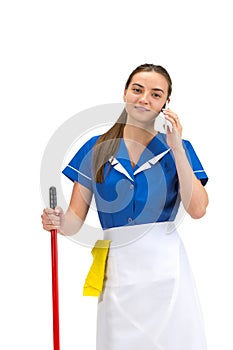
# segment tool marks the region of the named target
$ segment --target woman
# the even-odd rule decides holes
[[[86,217],[93,194],[95,199],[101,225],[104,231],[104,237],[111,241],[107,261],[104,286],[98,302],[97,350],[138,350],[144,348],[148,350],[204,350],[206,347],[203,324],[194,283],[183,245],[175,227],[175,219],[181,202],[191,218],[198,219],[205,215],[208,202],[208,197],[204,186],[208,179],[206,174],[190,142],[181,138],[182,127],[178,116],[165,105],[169,103],[172,90],[172,82],[168,73],[163,67],[151,64],[145,64],[136,68],[129,77],[125,85],[124,96],[125,107],[121,115],[113,127],[103,135],[94,137],[86,142],[62,172],[74,182],[73,190],[68,210],[64,214],[61,208],[45,209],[42,215],[43,228],[49,231],[55,228],[61,233],[67,235],[75,234],[80,228]],[[167,128],[166,133],[160,133],[154,129],[155,119],[162,111],[171,128]]]

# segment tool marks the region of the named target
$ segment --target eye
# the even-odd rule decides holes
[[[153,93],[152,96],[156,98],[161,98],[161,95],[157,93]]]
[[[138,88],[132,88],[132,91],[137,94],[141,93],[142,91],[142,89]]]

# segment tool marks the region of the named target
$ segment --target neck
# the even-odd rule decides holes
[[[158,133],[154,128],[149,129],[145,129],[141,127],[133,125],[127,124],[126,123],[124,130],[124,136],[123,134],[124,139],[136,141],[140,141],[141,144],[146,145],[147,145],[150,140]]]

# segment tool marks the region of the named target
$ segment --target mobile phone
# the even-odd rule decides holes
[[[167,128],[169,128],[170,132],[172,132],[172,125],[165,117],[163,113],[163,110],[168,108],[168,102],[166,102],[166,103],[163,107],[161,111],[160,115],[163,120],[163,124],[164,126],[165,132],[167,132]]]

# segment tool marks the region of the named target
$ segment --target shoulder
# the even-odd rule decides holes
[[[86,187],[90,189],[92,188],[91,182],[92,180],[92,166],[91,168],[92,160],[93,148],[100,136],[94,136],[83,142],[81,146],[67,165],[62,172],[65,176],[67,176],[70,180],[79,182],[80,183]]]
[[[96,143],[101,136],[102,135],[95,135],[97,136],[93,136],[86,141],[83,145],[82,147],[89,148],[89,149],[93,148]]]
[[[182,138],[183,145],[187,147],[192,147],[192,145],[190,141],[191,140],[183,139]]]
[[[92,155],[94,146],[101,135],[97,135],[99,136],[93,136],[89,138],[89,139],[85,141],[80,139],[78,141],[74,147],[75,148],[73,157],[70,162],[69,164],[78,164],[85,159],[87,162]]]
[[[102,135],[96,135],[98,136],[93,136],[86,140],[82,142],[82,139],[80,139],[77,143],[76,150],[76,154],[83,154],[83,156],[87,155],[88,153],[92,152],[93,149],[96,143],[100,137]]]
[[[195,149],[194,149],[193,145],[190,140],[184,139],[182,139],[183,146],[186,152],[191,153],[189,154],[194,154],[196,155]]]

